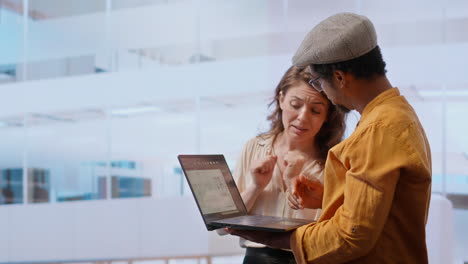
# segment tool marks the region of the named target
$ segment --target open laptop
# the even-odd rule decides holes
[[[212,230],[227,227],[238,229],[257,230],[279,232],[284,232],[296,229],[300,226],[313,222],[313,220],[255,215],[249,215],[225,159],[223,155],[179,155],[178,158],[195,199],[207,229]]]

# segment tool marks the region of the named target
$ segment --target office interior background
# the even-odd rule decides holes
[[[232,169],[245,141],[269,128],[266,118],[275,86],[290,64],[292,55],[307,32],[322,19],[338,12],[348,11],[366,15],[374,22],[391,82],[405,95],[417,112],[430,140],[433,162],[433,194],[427,228],[430,263],[468,263],[468,231],[468,2],[463,0],[402,1],[362,0],[255,0],[0,0],[0,187],[0,263],[241,263],[243,253],[235,237],[217,235],[206,231],[176,158],[179,153],[223,153]],[[360,114],[353,112],[348,116],[346,136],[351,134]]]

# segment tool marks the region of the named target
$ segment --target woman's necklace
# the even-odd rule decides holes
[[[276,164],[279,170],[281,176],[283,175],[283,171],[281,167],[279,162],[280,158],[279,154],[278,156],[275,150],[274,145],[272,149],[273,155],[275,155],[277,157],[276,162]]]
[[[275,143],[276,143],[278,147],[279,143],[280,142],[276,142],[276,139],[279,139],[280,134],[273,142],[272,145],[272,154],[276,156],[277,156],[276,165],[280,174],[280,177],[283,184],[283,189],[286,189],[287,187],[286,179],[284,179],[284,171],[286,168],[286,165],[283,166],[285,166],[283,169],[281,165],[282,164],[284,164],[284,157],[286,154],[280,155],[282,156],[278,155],[278,154],[275,147]],[[308,164],[314,160],[315,160],[312,156],[302,152],[302,153],[306,159],[305,163],[303,164],[303,168],[307,166],[307,164]]]
[[[286,183],[283,177],[283,172],[284,170],[282,169],[280,163],[281,165],[280,159],[282,159],[282,157],[276,153],[275,142],[273,142],[272,147],[272,154],[276,156],[277,157],[276,161],[276,165],[280,174],[280,178],[282,183],[282,187],[284,191],[287,187]]]

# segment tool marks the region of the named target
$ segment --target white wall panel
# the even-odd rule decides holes
[[[8,215],[15,220],[14,225],[3,220],[0,231],[7,244],[0,247],[0,263],[8,263],[22,261],[89,260],[128,258],[137,258],[221,254],[241,254],[243,250],[238,245],[237,237],[228,236],[219,238],[214,232],[207,232],[192,197],[178,197],[169,199],[127,199],[100,201],[86,201],[55,204],[0,206],[0,215]],[[433,194],[428,223],[426,229],[430,263],[441,263],[453,259],[452,243],[453,239],[453,215],[450,202],[444,198]]]
[[[0,247],[0,263],[6,263],[22,261],[41,261],[132,258],[178,256],[218,254],[236,254],[242,252],[235,237],[226,236],[221,243],[211,242],[220,240],[215,233],[206,230],[192,197],[177,197],[169,199],[126,199],[102,201],[84,201],[53,204],[0,206],[0,215],[10,217],[0,217],[0,232],[2,236]],[[15,219],[15,223],[8,222],[7,218]]]

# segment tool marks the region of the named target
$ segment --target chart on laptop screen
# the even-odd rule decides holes
[[[191,183],[192,189],[198,202],[203,214],[209,214],[222,212],[226,211],[237,210],[236,206],[233,200],[221,170],[217,169],[210,169],[208,170],[190,170],[186,171]]]

